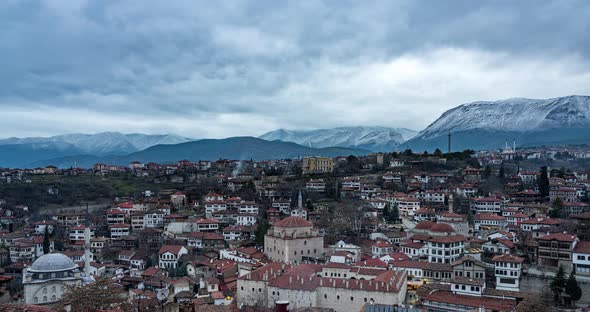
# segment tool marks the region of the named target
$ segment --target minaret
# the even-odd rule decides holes
[[[453,208],[454,204],[454,201],[453,194],[449,194],[448,204],[449,208],[448,208],[450,213],[453,213],[454,207]]]
[[[515,138],[513,141],[513,151],[515,154],[516,151]]]
[[[298,197],[298,209],[302,209],[303,207],[303,203],[301,190],[299,190]]]
[[[88,203],[86,203],[85,229],[84,230],[84,271],[87,277],[91,276],[90,275],[90,219],[89,221],[90,216],[88,210]]]

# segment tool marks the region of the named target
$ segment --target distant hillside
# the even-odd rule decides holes
[[[417,132],[409,129],[401,128],[375,127],[340,127],[336,128],[312,130],[307,131],[303,130],[289,130],[281,129],[269,132],[260,136],[261,139],[270,140],[279,140],[288,142],[292,142],[306,146],[318,148],[327,147],[341,147],[367,149],[373,151],[382,151],[387,152],[395,150],[399,145],[414,136]]]
[[[84,153],[80,149],[70,144],[59,142],[46,142],[42,143],[36,143],[14,144],[0,145],[0,167],[5,167],[9,168],[16,167],[22,167],[32,162],[38,161],[42,159],[46,159],[63,157],[71,155],[76,155]]]
[[[165,163],[175,162],[182,159],[195,160],[216,160],[220,159],[249,160],[280,159],[295,158],[305,156],[327,156],[331,157],[353,155],[359,156],[369,154],[366,150],[343,148],[311,148],[290,142],[274,141],[268,141],[251,137],[233,137],[224,139],[206,139],[178,144],[162,145],[157,145],[138,152],[123,156],[107,156],[101,157],[84,155],[71,157],[60,157],[26,164],[27,167],[45,166],[51,164],[61,167],[69,167],[75,165],[83,167],[89,167],[98,162],[121,165],[127,165],[133,161]]]

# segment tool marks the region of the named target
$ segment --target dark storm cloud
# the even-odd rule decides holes
[[[528,97],[547,97],[590,92],[589,57],[590,3],[586,1],[217,1],[11,1],[0,2],[0,60],[0,109],[11,121],[1,126],[5,135],[46,135],[67,132],[93,132],[102,131],[173,132],[194,137],[218,137],[234,135],[255,135],[278,127],[307,128],[349,125],[375,125],[423,127],[448,108],[469,101],[521,96]]]

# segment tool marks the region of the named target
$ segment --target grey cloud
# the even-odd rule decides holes
[[[366,124],[423,127],[448,108],[463,102],[514,96],[544,97],[588,92],[590,44],[586,37],[590,27],[590,3],[583,1],[243,1],[31,1],[0,2],[0,58],[3,64],[0,73],[0,110],[31,122],[1,126],[6,134],[116,131],[176,132],[188,136],[207,136],[254,135],[279,127],[306,128]],[[538,77],[546,67],[553,71],[541,81],[554,86],[547,89],[539,87]],[[100,119],[83,123],[70,120],[94,116]],[[55,110],[69,117],[56,116]]]

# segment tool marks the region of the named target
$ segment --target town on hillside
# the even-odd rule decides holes
[[[36,307],[28,311],[339,311],[549,311],[590,307],[590,150],[578,147],[516,149],[507,144],[502,150],[419,153],[409,150],[363,156],[317,157],[277,160],[182,160],[166,164],[133,162],[126,166],[97,163],[91,168],[70,168],[0,169],[0,310],[8,311],[22,304]]]

